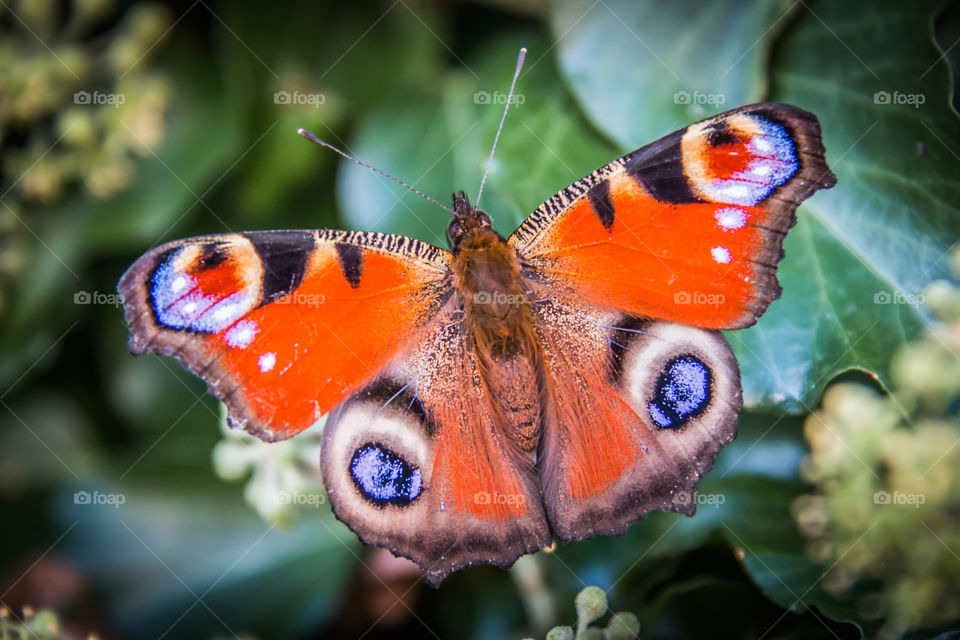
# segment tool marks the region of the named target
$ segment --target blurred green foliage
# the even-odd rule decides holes
[[[919,338],[900,349],[893,357],[894,396],[887,397],[866,386],[850,382],[835,384],[824,395],[822,408],[806,418],[805,434],[812,450],[803,465],[804,476],[817,486],[818,493],[799,497],[793,504],[798,526],[808,539],[807,553],[827,566],[823,581],[829,592],[842,596],[854,592],[859,615],[867,619],[884,621],[876,637],[897,638],[910,627],[954,622],[960,607],[960,529],[955,515],[960,511],[960,446],[960,418],[960,291],[947,281],[937,281],[920,294],[940,320]],[[955,271],[960,276],[960,251],[953,252]]]
[[[15,617],[6,609],[0,610],[0,640],[58,640],[62,638],[59,620],[55,612],[48,609],[42,609],[36,612],[29,608],[25,608],[20,617]]]
[[[111,637],[345,637],[408,634],[471,638],[543,637],[587,584],[596,585],[639,621],[641,637],[850,637],[915,628],[917,637],[958,625],[951,588],[960,572],[955,525],[956,335],[932,318],[957,318],[951,285],[931,281],[950,278],[946,251],[960,236],[960,125],[952,102],[953,74],[945,52],[960,34],[957,6],[938,2],[674,2],[440,2],[302,3],[273,7],[250,1],[215,3],[20,0],[0,7],[0,506],[6,516],[0,558],[0,600],[14,610],[25,604],[55,607],[64,627]],[[361,543],[330,512],[316,473],[318,428],[276,446],[217,430],[223,414],[199,381],[166,358],[131,358],[113,287],[125,268],[141,253],[166,239],[243,229],[341,227],[405,233],[443,246],[447,214],[389,182],[304,142],[294,132],[302,126],[436,197],[478,186],[518,48],[524,44],[530,55],[488,179],[483,205],[506,235],[546,197],[608,160],[712,113],[762,98],[791,102],[818,114],[838,186],[802,206],[779,273],[785,294],[754,328],[729,334],[740,361],[747,404],[738,435],[702,482],[696,518],[656,512],[622,536],[574,543],[525,559],[509,572],[484,566],[457,573],[435,592]],[[813,420],[836,425],[833,433],[804,425],[828,383],[839,374],[849,383],[865,376],[878,390],[837,385]],[[872,493],[882,489],[928,495],[920,509],[875,506]],[[883,103],[882,94],[925,97],[920,105]],[[578,609],[577,634],[601,630]],[[913,473],[927,457],[945,456],[927,475]],[[871,525],[857,553],[840,554]],[[848,458],[862,457],[879,479]]]

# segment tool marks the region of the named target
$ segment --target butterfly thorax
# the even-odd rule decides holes
[[[523,338],[521,334],[530,326],[530,315],[527,298],[521,280],[519,263],[515,253],[493,230],[478,230],[470,233],[461,243],[456,256],[454,285],[462,299],[467,322],[478,343],[484,346],[497,355],[513,353],[522,348]]]

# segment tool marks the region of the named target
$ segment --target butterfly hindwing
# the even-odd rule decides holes
[[[169,243],[144,254],[125,274],[119,284],[131,333],[130,348],[135,354],[148,351],[175,356],[207,382],[210,393],[227,403],[231,422],[267,440],[284,439],[304,430],[379,371],[436,312],[447,297],[450,253],[411,239],[384,234],[326,231],[278,231],[204,236]]]
[[[628,318],[615,311],[595,308],[570,297],[552,296],[534,307],[535,322],[541,339],[549,392],[549,411],[544,423],[539,467],[541,483],[551,527],[560,540],[580,539],[599,534],[619,534],[653,508],[693,514],[698,479],[713,466],[714,456],[734,438],[741,399],[739,371],[732,352],[720,332],[672,323]]]
[[[538,208],[508,240],[523,258],[527,276],[556,289],[572,292],[602,307],[612,307],[634,316],[646,316],[713,329],[733,329],[751,325],[781,293],[775,274],[786,232],[795,223],[795,208],[818,189],[832,187],[836,179],[825,163],[819,124],[813,115],[795,107],[770,103],[742,107],[689,126],[612,162],[563,190]]]
[[[369,543],[384,546],[419,563],[429,583],[436,585],[453,570],[481,562],[509,566],[521,555],[549,544],[550,534],[531,461],[518,453],[496,423],[461,314],[454,303],[448,313],[439,315],[413,348],[381,377],[353,395],[331,415],[324,428],[321,470],[334,513]]]

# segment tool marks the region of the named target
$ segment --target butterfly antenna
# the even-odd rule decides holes
[[[309,131],[303,128],[299,128],[297,133],[308,140],[316,144],[329,149],[349,160],[378,174],[390,179],[454,215],[455,212],[435,199],[427,195],[414,187],[391,175],[348,154],[336,147],[319,138]]]
[[[522,47],[518,54],[515,70],[502,116],[488,160],[481,182],[478,192],[477,198],[474,204],[474,208],[479,208],[479,204],[483,189],[491,167],[494,154],[505,120],[510,105],[513,97],[516,83],[524,62],[527,51],[526,47]]]

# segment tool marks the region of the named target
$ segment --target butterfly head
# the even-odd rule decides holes
[[[452,198],[454,213],[454,217],[448,226],[447,237],[451,251],[456,253],[464,240],[469,237],[480,237],[488,235],[500,236],[493,229],[491,219],[488,214],[472,206],[466,194],[462,190],[453,194]]]

